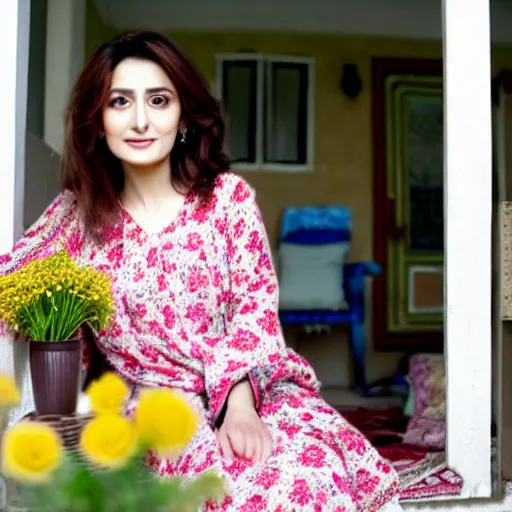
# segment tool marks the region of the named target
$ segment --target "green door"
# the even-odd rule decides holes
[[[383,220],[375,226],[382,231],[376,237],[376,244],[380,240],[383,270],[380,289],[375,290],[382,295],[375,304],[381,305],[380,348],[437,350],[442,347],[444,290],[443,265],[444,261],[443,132],[443,94],[442,77],[412,74],[390,74],[383,79],[384,91],[383,141],[384,147],[384,176],[380,193],[384,196],[377,203],[383,205]]]

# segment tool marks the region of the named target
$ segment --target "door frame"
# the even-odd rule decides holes
[[[385,270],[387,262],[387,247],[388,239],[387,234],[394,223],[394,214],[392,205],[387,196],[387,163],[386,116],[385,81],[388,76],[396,74],[443,77],[443,64],[441,59],[376,58],[372,58],[372,113],[373,135],[374,168],[374,259]],[[391,333],[387,331],[387,284],[385,271],[374,279],[373,286],[373,339],[376,350],[380,351],[395,350],[441,352],[443,347],[443,333],[439,331],[426,331],[414,333],[412,340],[410,333],[395,332]]]

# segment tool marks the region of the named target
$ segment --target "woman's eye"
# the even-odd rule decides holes
[[[112,98],[114,99],[110,100],[109,105],[113,107],[122,107],[127,105],[128,104],[128,100],[125,98],[121,96],[120,97]]]
[[[169,103],[169,99],[167,97],[163,96],[155,96],[150,99],[151,106],[152,105],[158,107],[162,107],[167,105]]]

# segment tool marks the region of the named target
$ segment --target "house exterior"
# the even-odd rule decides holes
[[[4,69],[0,83],[0,97],[4,99],[3,121],[0,125],[0,195],[0,254],[8,252],[25,227],[23,221],[37,191],[25,186],[25,138],[27,126],[58,153],[63,143],[63,113],[70,88],[87,55],[102,42],[123,30],[143,26],[170,33],[186,50],[216,87],[215,57],[255,48],[265,56],[307,54],[315,59],[316,95],[313,105],[318,115],[313,129],[315,146],[328,150],[316,154],[327,155],[340,139],[358,136],[352,151],[342,156],[350,175],[335,175],[338,160],[325,156],[291,175],[280,169],[245,169],[257,190],[267,186],[271,178],[275,193],[262,208],[266,222],[275,227],[280,204],[280,190],[291,188],[299,196],[305,188],[323,197],[337,187],[350,187],[350,195],[363,199],[353,205],[361,214],[362,231],[372,232],[371,199],[371,126],[359,120],[370,111],[370,57],[375,55],[405,57],[440,58],[444,59],[445,163],[445,348],[447,372],[447,455],[449,465],[463,477],[465,483],[461,499],[447,504],[404,504],[406,510],[506,510],[504,501],[491,500],[491,430],[492,378],[501,383],[500,365],[492,366],[493,337],[502,339],[500,320],[492,317],[492,164],[491,69],[512,68],[512,51],[508,54],[506,45],[512,45],[512,5],[504,0],[444,0],[441,8],[429,0],[415,2],[371,0],[301,0],[291,4],[266,0],[255,2],[230,0],[173,2],[158,0],[144,3],[125,0],[50,0],[31,3],[45,15],[45,29],[39,36],[45,41],[43,85],[28,84],[29,66],[30,0],[3,0],[0,31]],[[360,104],[339,101],[337,86],[342,62],[355,62],[361,72],[363,88]],[[21,378],[23,356],[16,347],[0,347],[0,370],[15,373]],[[372,257],[372,240],[363,236],[355,250],[362,260]],[[396,361],[391,354],[375,364],[375,377],[384,365],[392,369]],[[503,426],[500,392],[495,396],[500,437]],[[346,120],[332,130],[333,115]],[[491,38],[497,46],[491,62]],[[489,31],[492,6],[493,34]],[[27,103],[40,112],[27,111]]]

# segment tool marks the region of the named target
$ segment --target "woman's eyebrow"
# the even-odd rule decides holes
[[[155,88],[151,88],[147,89],[147,92],[151,94],[161,93],[162,92],[166,92],[170,93],[174,95],[176,94],[173,90],[167,87],[157,87]]]
[[[177,94],[174,91],[167,87],[156,87],[152,88],[148,88],[145,93],[153,94],[165,92],[167,92],[173,95]],[[126,88],[114,88],[109,92],[112,94],[119,94],[132,95],[132,97],[135,93],[136,92],[132,89]]]
[[[117,94],[132,95],[134,94],[134,90],[133,89],[121,88],[112,88],[110,91],[111,94]]]

